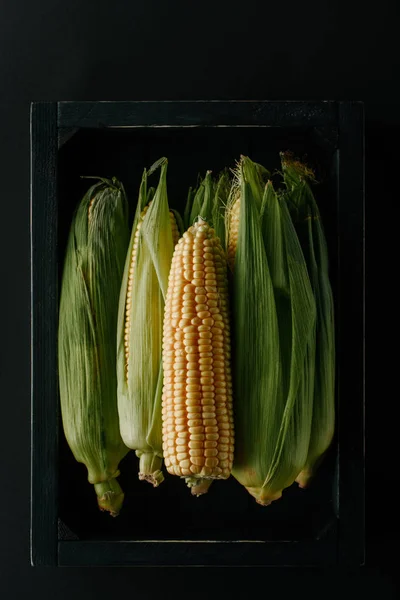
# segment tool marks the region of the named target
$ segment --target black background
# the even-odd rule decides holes
[[[385,270],[391,258],[386,231],[397,190],[397,143],[400,131],[398,77],[400,60],[397,38],[398,17],[395,0],[370,4],[356,1],[258,2],[135,1],[94,2],[50,0],[43,1],[1,0],[0,5],[0,149],[0,263],[1,267],[0,424],[1,489],[0,494],[0,582],[3,598],[15,599],[30,594],[44,598],[84,598],[127,594],[143,597],[189,595],[193,598],[216,594],[237,597],[250,593],[278,594],[285,598],[290,594],[349,598],[354,596],[394,598],[397,583],[395,546],[397,523],[395,506],[396,462],[395,441],[391,443],[388,428],[394,428],[398,390],[390,388],[391,365],[383,344],[395,334],[389,327],[391,309],[396,306],[395,277],[388,277]],[[368,241],[369,346],[377,348],[384,361],[367,370],[367,566],[345,571],[331,570],[155,568],[115,569],[33,569],[29,562],[30,397],[29,104],[36,100],[124,100],[237,99],[364,100],[366,113],[366,165]],[[384,301],[385,313],[381,315],[373,298],[375,294]]]

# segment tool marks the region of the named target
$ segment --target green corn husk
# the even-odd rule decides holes
[[[190,217],[194,200],[197,190],[197,188],[190,187],[188,193],[184,211],[183,222],[185,232],[190,226]]]
[[[258,503],[266,505],[280,497],[283,489],[292,484],[305,463],[309,444],[312,414],[312,395],[310,389],[313,379],[313,366],[312,355],[315,330],[315,304],[302,253],[286,207],[276,196],[270,183],[261,196],[259,171],[247,157],[242,157],[239,167],[240,195],[239,227],[233,281],[233,312],[235,343],[234,369],[235,377],[235,421],[236,449],[232,474],[256,499]]]
[[[200,212],[197,215],[192,211],[193,220],[199,217],[211,223],[212,219],[215,190],[215,186],[211,171],[207,171],[206,175],[202,184],[204,187],[204,196],[203,201]]]
[[[191,209],[189,215],[188,223],[187,227],[190,227],[193,223],[195,218],[200,214],[202,206],[203,206],[205,189],[203,182],[201,182],[197,188],[193,197]]]
[[[261,211],[264,193],[265,184],[266,184],[270,177],[270,172],[260,164],[253,161],[248,157],[241,155],[240,163],[234,173],[235,173],[239,187],[243,174],[248,180],[256,206],[258,211]]]
[[[247,157],[241,155],[240,161],[236,162],[236,167],[232,169],[233,177],[233,181],[229,193],[226,205],[224,222],[225,226],[225,244],[230,271],[233,273],[238,239],[239,219],[241,200],[241,183],[244,176],[248,182],[252,193],[254,205],[257,211],[261,211],[264,190],[265,184],[270,175],[269,171],[259,164],[252,161]]]
[[[196,218],[200,217],[209,222],[212,220],[212,215],[214,199],[215,187],[211,171],[207,171],[206,175],[203,180],[201,180],[195,191],[190,187],[185,210],[185,218],[184,220],[186,229],[193,225]]]
[[[335,424],[335,352],[334,307],[332,291],[329,278],[328,250],[318,207],[308,182],[315,180],[312,171],[286,153],[281,156],[285,184],[288,191],[288,196],[306,260],[317,308],[316,331],[317,343],[315,361],[315,382],[312,429],[309,449],[306,465],[296,480],[301,487],[307,487],[333,439]]]
[[[262,217],[262,228],[267,257],[273,282],[278,321],[282,370],[282,397],[285,404],[284,415],[280,426],[282,430],[282,441],[278,447],[276,460],[282,461],[286,453],[284,465],[279,465],[283,474],[282,489],[291,485],[306,462],[309,446],[312,420],[315,366],[315,334],[316,312],[315,302],[304,256],[284,198],[278,197],[270,181],[266,187],[263,200]]]
[[[151,187],[147,189],[147,195],[146,199],[147,203],[151,202],[154,197],[156,189],[157,188]]]
[[[173,215],[175,219],[176,224],[179,232],[179,235],[182,236],[185,230],[184,223],[184,222],[180,214],[177,210],[173,209],[170,209],[170,211]]]
[[[167,160],[163,158],[150,168],[149,173],[154,171],[157,166],[161,166],[160,180],[151,204],[143,218],[143,210],[147,203],[147,174],[145,170],[140,188],[139,199],[126,261],[120,296],[117,344],[118,402],[121,436],[128,447],[134,450],[139,458],[139,479],[147,480],[156,487],[163,481],[162,466],[162,431],[161,400],[163,379],[162,360],[162,344],[164,305],[167,290],[168,278],[174,248],[168,203],[166,178]],[[129,292],[129,274],[132,263],[134,271],[131,290]],[[133,263],[132,256],[135,239],[137,240],[137,249]],[[126,325],[127,315],[127,303],[130,307],[129,326]],[[131,301],[128,300],[128,292],[131,293]],[[125,337],[129,346],[125,348]]]
[[[88,472],[88,481],[94,485],[100,509],[108,511],[114,516],[118,514],[123,502],[124,495],[116,479],[119,474],[119,463],[128,451],[120,436],[117,406],[116,355],[115,333],[117,324],[118,300],[129,236],[128,221],[128,207],[123,187],[115,178],[111,181],[102,179],[88,190],[75,213],[69,235],[63,272],[59,315],[58,348],[59,379],[62,420],[66,438],[76,460],[86,465]]]
[[[226,249],[225,218],[225,212],[228,201],[231,184],[228,170],[224,170],[220,175],[215,185],[215,191],[212,212],[212,223],[217,237],[221,240],[221,244],[224,249]]]

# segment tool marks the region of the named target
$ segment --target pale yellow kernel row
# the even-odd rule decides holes
[[[227,415],[231,410],[231,389],[227,385],[231,379],[229,359],[230,349],[226,266],[223,261],[223,252],[208,226],[199,225],[191,228],[185,233],[176,246],[170,274],[164,323],[163,350],[164,371],[163,408],[163,441],[165,464],[169,472],[182,476],[210,477],[225,478],[229,476],[233,458],[233,431]],[[226,433],[220,438],[224,443],[217,444],[221,433]]]
[[[128,373],[130,357],[130,328],[132,304],[132,295],[134,278],[136,266],[140,231],[145,217],[152,202],[151,200],[148,205],[145,206],[140,216],[135,233],[132,247],[127,285],[125,313],[124,332],[125,367],[126,377]],[[169,212],[170,218],[171,229],[174,246],[177,244],[180,236],[179,231],[175,217],[172,211]]]

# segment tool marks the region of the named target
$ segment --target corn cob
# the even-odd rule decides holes
[[[312,428],[308,456],[304,468],[296,480],[301,487],[307,487],[315,472],[331,444],[333,438],[335,425],[335,349],[334,326],[334,308],[332,291],[329,280],[329,270],[327,245],[318,207],[308,182],[315,181],[313,172],[303,164],[296,162],[289,153],[281,154],[283,173],[291,206],[306,260],[317,307],[316,334],[318,341],[315,358],[315,381]]]
[[[147,181],[148,172],[144,172],[139,194],[139,199],[126,261],[120,296],[117,343],[118,389],[118,406],[121,436],[127,446],[135,451],[139,459],[139,479],[148,481],[156,487],[163,481],[162,467],[162,431],[161,418],[162,368],[162,326],[169,271],[174,247],[180,235],[174,214],[168,208],[166,181],[167,161],[163,158],[153,166],[149,173],[161,166],[160,181],[152,199],[148,204]]]
[[[94,485],[100,509],[109,511],[113,516],[117,515],[122,505],[124,495],[116,479],[119,474],[118,464],[128,450],[124,445],[119,433],[115,349],[115,334],[117,322],[118,299],[129,235],[128,226],[128,207],[122,185],[115,179],[111,181],[104,179],[90,188],[82,200],[74,216],[69,236],[63,272],[59,320],[58,353],[61,411],[65,436],[76,460],[86,465],[88,472],[88,481]]]
[[[184,477],[193,494],[204,493],[213,479],[225,479],[229,477],[233,460],[234,440],[232,400],[232,381],[230,361],[230,333],[226,259],[219,240],[211,227],[200,217],[197,222],[185,232],[175,249],[169,279],[164,322],[163,349],[164,381],[162,405],[163,427],[163,448],[166,466],[169,473]]]
[[[312,352],[315,321],[315,305],[303,257],[287,212],[275,196],[271,186],[267,186],[262,196],[254,165],[247,157],[242,157],[239,165],[240,203],[237,243],[231,254],[234,259],[233,287],[234,293],[235,385],[236,450],[232,474],[256,499],[258,503],[266,505],[281,497],[283,489],[292,484],[305,463],[310,435],[312,406],[310,388],[313,372]],[[282,249],[280,258],[274,266],[272,261],[278,239]],[[230,231],[227,239],[235,239]],[[238,200],[232,195],[233,203]]]

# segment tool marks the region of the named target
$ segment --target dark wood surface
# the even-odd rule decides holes
[[[297,127],[301,121],[305,127],[328,127],[337,123],[338,104],[334,102],[307,102],[217,101],[200,101],[126,102],[60,102],[58,106],[58,127],[110,127],[165,126],[171,125],[191,127],[240,126]]]
[[[365,559],[364,541],[365,537],[365,524],[364,507],[365,503],[364,472],[365,467],[364,454],[365,439],[364,386],[364,316],[363,312],[364,276],[364,150],[364,107],[360,104],[341,104],[339,112],[340,145],[338,159],[338,227],[339,273],[337,307],[337,376],[338,414],[339,464],[339,560],[345,564],[356,562],[363,564]]]
[[[58,542],[59,566],[92,566],[94,559],[97,566],[203,566],[224,567],[228,566],[245,567],[263,566],[296,567],[330,567],[336,563],[336,544],[328,539],[319,542],[317,558],[315,551],[315,542],[300,543],[288,541],[284,543],[262,542],[256,544],[248,541],[216,542],[157,542],[152,540],[141,542],[120,542],[86,541],[78,542],[68,541]]]
[[[32,457],[31,488],[31,560],[36,566],[57,564],[57,535],[58,447],[57,443],[59,410],[58,400],[57,357],[58,274],[57,246],[58,230],[57,183],[57,136],[56,103],[43,103],[32,106],[31,171],[32,175],[31,232],[31,316],[32,320],[31,341],[32,394],[31,401],[31,437]]]

